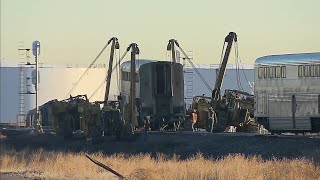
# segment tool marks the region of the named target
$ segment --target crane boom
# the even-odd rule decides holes
[[[107,103],[109,95],[110,89],[111,78],[112,70],[113,61],[115,49],[119,49],[119,45],[118,40],[116,37],[111,38],[108,42],[109,45],[112,42],[110,54],[108,70],[107,74],[106,83],[106,88],[104,102],[104,107],[107,107]]]
[[[139,49],[137,44],[135,43],[131,43],[133,44],[130,44],[127,51],[131,48],[131,57],[130,76],[130,98],[129,100],[130,110],[129,114],[131,122],[132,128],[137,124],[136,121],[136,100],[136,55],[138,55],[140,50]],[[132,130],[133,132],[133,129]]]
[[[230,53],[232,47],[233,41],[237,42],[237,37],[236,33],[232,32],[231,32],[226,36],[225,41],[225,43],[228,43],[223,59],[223,60],[220,67],[218,75],[216,79],[214,90],[212,92],[212,101],[211,101],[213,109],[217,109],[217,106],[221,98],[220,97],[221,86],[223,81],[224,76]]]

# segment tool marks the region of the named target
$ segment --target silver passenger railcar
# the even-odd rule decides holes
[[[128,103],[129,101],[130,89],[130,76],[131,70],[130,72],[131,63],[130,61],[126,61],[121,64],[120,71],[120,91],[121,95],[126,99],[124,99],[125,103]],[[139,70],[142,65],[153,62],[157,62],[157,60],[139,59],[140,60],[136,60],[136,98],[139,98],[140,91],[139,78]]]
[[[272,55],[258,58],[255,63],[255,81],[254,85],[255,105],[255,110],[254,112],[256,120],[272,133],[291,132],[320,132],[320,53],[304,53],[300,54]]]
[[[150,117],[150,124],[152,129],[159,130],[160,128],[167,127],[171,129],[175,129],[178,128],[180,123],[184,121],[185,112],[184,91],[184,85],[183,66],[179,63],[163,61],[145,60],[137,60],[136,67],[137,72],[136,77],[136,98],[138,99],[137,108],[137,112],[141,115],[137,118],[139,125],[145,117]],[[121,67],[121,94],[124,98],[126,103],[128,103],[130,92],[130,62],[124,62]]]

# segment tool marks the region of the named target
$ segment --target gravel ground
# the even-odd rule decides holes
[[[243,154],[247,156],[258,155],[265,159],[280,158],[286,158],[290,159],[295,158],[304,158],[312,160],[316,163],[320,163],[320,136],[307,137],[301,136],[279,136],[261,135],[241,133],[219,133],[215,134],[199,132],[194,133],[190,132],[174,133],[152,132],[146,138],[143,133],[138,133],[129,139],[117,140],[111,137],[105,138],[99,143],[93,143],[84,139],[66,139],[51,134],[39,135],[28,135],[18,136],[14,138],[0,138],[1,146],[1,153],[9,149],[13,149],[18,151],[25,150],[35,150],[41,148],[48,151],[79,152],[94,152],[101,151],[109,155],[116,153],[132,154],[149,153],[154,156],[158,153],[162,153],[168,156],[179,155],[182,160],[201,152],[206,157],[218,158],[230,154]]]

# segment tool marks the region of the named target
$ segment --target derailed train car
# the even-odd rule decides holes
[[[137,73],[138,77],[136,81],[137,95],[136,93],[137,101],[138,122],[140,122],[147,117],[150,121],[151,129],[156,130],[166,127],[174,129],[178,128],[180,124],[184,121],[185,113],[184,89],[183,66],[178,63],[162,61],[140,60],[137,63]],[[121,93],[126,99],[126,104],[129,98],[130,90],[130,84],[129,80],[130,74],[130,62],[124,62],[121,67]]]
[[[272,133],[293,132],[320,132],[320,53],[302,53],[298,54],[288,54],[267,56],[258,58],[255,63],[255,111],[254,113],[256,120]]]

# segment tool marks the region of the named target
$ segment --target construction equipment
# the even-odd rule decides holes
[[[227,89],[221,98],[221,88],[227,65],[233,42],[237,42],[237,36],[235,32],[231,32],[225,37],[225,42],[227,45],[219,70],[215,83],[214,89],[212,91],[212,97],[199,96],[193,97],[192,109],[195,109],[197,113],[197,119],[196,127],[201,128],[205,128],[209,132],[218,132],[225,131],[228,127],[232,126],[237,127],[238,131],[257,131],[257,126],[253,119],[253,95],[242,91],[235,90],[231,90]],[[212,108],[213,112],[217,114],[217,121],[213,122],[209,117],[208,112],[210,107]]]
[[[110,58],[108,74],[106,92],[104,104],[102,111],[102,119],[104,134],[111,135],[116,135],[117,137],[124,136],[131,134],[133,134],[135,126],[137,126],[136,109],[136,85],[135,81],[136,77],[134,71],[135,73],[136,55],[139,54],[139,49],[136,43],[131,43],[128,47],[124,55],[119,59],[119,63],[117,64],[118,66],[128,51],[129,52],[131,49],[131,63],[131,67],[130,86],[130,90],[129,103],[125,105],[123,96],[119,95],[117,101],[107,101],[107,96],[109,93],[109,89],[111,77],[112,67],[112,59],[110,55]]]
[[[102,113],[101,117],[102,125],[103,135],[113,135],[120,136],[122,130],[124,125],[124,123],[120,110],[119,102],[119,98],[118,101],[108,101],[109,95],[110,90],[111,76],[113,69],[113,60],[116,48],[117,49],[119,49],[119,46],[118,39],[114,37],[110,39],[108,43],[112,42],[110,54],[108,70],[106,80],[106,86],[105,95],[103,103]]]
[[[49,105],[50,106],[54,121],[53,126],[54,129],[57,134],[63,135],[66,137],[70,137],[74,132],[79,131],[86,137],[94,137],[99,135],[99,129],[101,125],[100,118],[100,105],[97,103],[90,103],[86,95],[78,95],[74,97],[70,96],[71,97],[67,99],[62,101],[57,101]]]
[[[112,67],[113,63],[113,59],[116,49],[120,49],[119,48],[118,38],[112,37],[108,42],[87,69],[84,74],[86,73],[102,53],[109,44],[111,44],[111,47],[108,72],[106,79],[106,88],[104,101],[97,101],[93,103],[89,102],[87,95],[78,95],[74,97],[70,96],[71,97],[61,101],[54,100],[47,103],[42,106],[42,113],[44,116],[44,122],[48,121],[47,125],[52,126],[55,132],[59,134],[63,135],[67,137],[71,136],[75,132],[79,132],[86,137],[95,137],[100,136],[106,134],[114,135],[119,133],[122,129],[123,123],[121,115],[119,106],[113,106],[120,103],[116,102],[109,102],[108,99],[110,89],[111,75],[114,68]],[[71,90],[70,93],[79,82],[83,76],[82,75]],[[29,113],[31,118],[34,113],[33,111]],[[101,110],[100,105],[103,104],[103,108]],[[121,64],[119,62],[117,65]]]
[[[56,134],[61,135],[65,137],[71,137],[75,133],[81,134],[87,137],[93,137],[99,135],[101,125],[100,116],[100,105],[97,103],[90,103],[86,95],[78,95],[73,97],[71,95],[69,98],[60,101],[56,100],[52,100],[46,103],[39,107],[42,117],[42,126],[44,130],[53,130]],[[34,109],[29,111],[27,115],[27,123],[34,126],[35,124],[36,110]]]
[[[221,87],[225,73],[228,60],[230,53],[232,47],[233,41],[237,42],[237,37],[236,33],[232,32],[230,32],[229,35],[227,35],[225,39],[225,43],[229,43],[228,44],[226,48],[222,63],[221,64],[219,70],[218,75],[215,82],[215,86],[212,92],[212,96],[211,105],[214,111],[218,110],[221,100]]]
[[[212,95],[211,106],[217,114],[217,123],[213,125],[213,129],[211,130],[218,131],[224,131],[228,126],[232,126],[237,127],[238,131],[242,130],[246,130],[251,131],[256,129],[257,125],[248,119],[253,119],[253,114],[254,96],[248,93],[242,91],[234,90],[226,90],[222,98],[221,97],[221,87],[225,73],[227,64],[232,46],[233,42],[237,43],[237,36],[235,32],[230,32],[225,39],[225,43],[228,43],[225,52],[216,80],[214,90],[212,91]],[[209,125],[213,122],[208,121]]]

